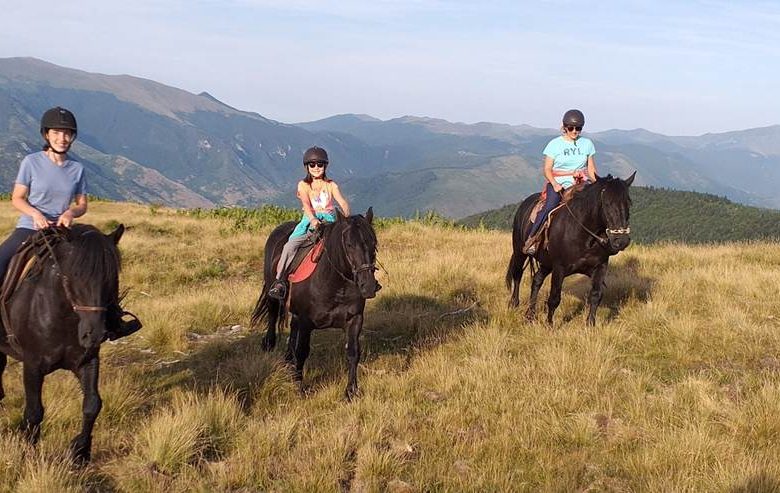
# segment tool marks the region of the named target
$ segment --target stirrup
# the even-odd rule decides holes
[[[525,243],[522,248],[522,253],[526,255],[534,255],[537,250],[538,241],[539,239],[537,233],[535,235],[528,237]]]
[[[268,296],[275,299],[280,300],[284,300],[286,296],[287,287],[285,282],[282,280],[276,280],[274,284],[268,292]]]

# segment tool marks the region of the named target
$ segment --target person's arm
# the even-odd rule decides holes
[[[587,164],[588,174],[591,181],[591,182],[595,182],[596,180],[597,171],[594,158],[592,154],[588,157]]]
[[[69,228],[75,218],[83,216],[87,212],[88,202],[87,195],[83,194],[78,194],[75,198],[75,203],[69,207],[70,208],[61,214],[57,222],[57,226],[63,226]]]
[[[312,229],[319,225],[319,221],[312,207],[308,191],[308,185],[303,181],[298,182],[297,195],[301,202],[304,215],[308,218]]]
[[[43,229],[49,226],[48,220],[46,218],[41,212],[29,204],[27,199],[29,188],[16,182],[12,192],[12,205],[23,214],[31,216],[34,226],[38,229]]]
[[[544,175],[549,182],[552,186],[555,192],[560,192],[563,188],[555,179],[553,175],[553,167],[554,161],[552,157],[545,155],[544,166]]]
[[[338,186],[335,182],[331,182],[331,192],[333,197],[339,205],[342,211],[345,216],[350,216],[350,207],[348,201],[342,195]]]

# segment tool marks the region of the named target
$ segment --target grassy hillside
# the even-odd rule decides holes
[[[734,203],[725,198],[693,192],[684,192],[653,188],[632,187],[630,192],[632,200],[631,215],[632,241],[646,244],[661,241],[675,241],[687,243],[706,243],[751,240],[775,240],[780,238],[780,211],[750,207]],[[490,229],[510,229],[518,204],[511,204],[501,208],[466,217],[458,222],[469,227],[483,226]]]
[[[92,465],[76,471],[60,455],[79,428],[81,402],[76,380],[64,373],[48,377],[45,387],[46,416],[40,446],[32,451],[21,444],[15,431],[23,409],[21,365],[11,361],[4,377],[6,396],[0,409],[0,491],[509,491],[773,491],[780,487],[780,460],[777,455],[780,420],[780,249],[774,242],[716,246],[635,246],[613,259],[596,329],[584,328],[585,279],[568,278],[554,328],[524,321],[520,312],[508,309],[503,279],[510,248],[509,233],[387,221],[379,230],[382,292],[368,303],[359,378],[363,396],[349,404],[340,399],[346,381],[343,337],[338,329],[316,333],[305,376],[306,392],[300,396],[282,362],[282,348],[266,355],[259,350],[260,331],[245,327],[261,281],[262,245],[271,227],[261,221],[240,225],[232,215],[192,214],[130,204],[95,202],[87,219],[106,231],[120,221],[130,226],[120,245],[126,262],[121,285],[131,288],[126,305],[146,323],[141,333],[103,348],[100,389],[105,405],[96,425]],[[0,235],[10,232],[15,218],[7,204],[0,212]]]

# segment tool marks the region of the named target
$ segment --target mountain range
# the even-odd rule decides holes
[[[329,176],[338,180],[356,211],[372,205],[382,216],[407,215],[430,209],[455,218],[517,202],[541,187],[541,149],[558,130],[486,122],[471,124],[409,116],[383,121],[367,115],[340,115],[312,122],[286,124],[231,107],[207,93],[196,94],[130,75],[102,75],[61,67],[33,58],[0,58],[0,188],[10,190],[21,157],[40,147],[39,116],[49,107],[60,105],[73,110],[79,122],[79,137],[72,151],[87,167],[91,193],[108,198],[164,204],[177,207],[208,207],[218,205],[258,206],[267,203],[295,205],[294,186],[304,173],[300,160],[305,149],[315,144],[326,148],[330,156]],[[599,173],[626,176],[637,169],[636,184],[710,193],[749,205],[780,209],[780,198],[772,191],[780,176],[780,124],[769,127],[691,137],[667,136],[643,130],[615,130],[586,134],[596,144]]]

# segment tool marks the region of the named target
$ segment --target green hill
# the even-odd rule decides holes
[[[632,240],[639,243],[652,243],[662,241],[676,241],[688,243],[712,243],[730,241],[780,239],[780,211],[744,206],[714,195],[691,192],[674,191],[658,188],[632,187],[631,192],[632,204],[631,215]],[[518,204],[511,204],[503,207],[467,217],[457,222],[468,227],[481,226],[492,229],[509,229]]]

